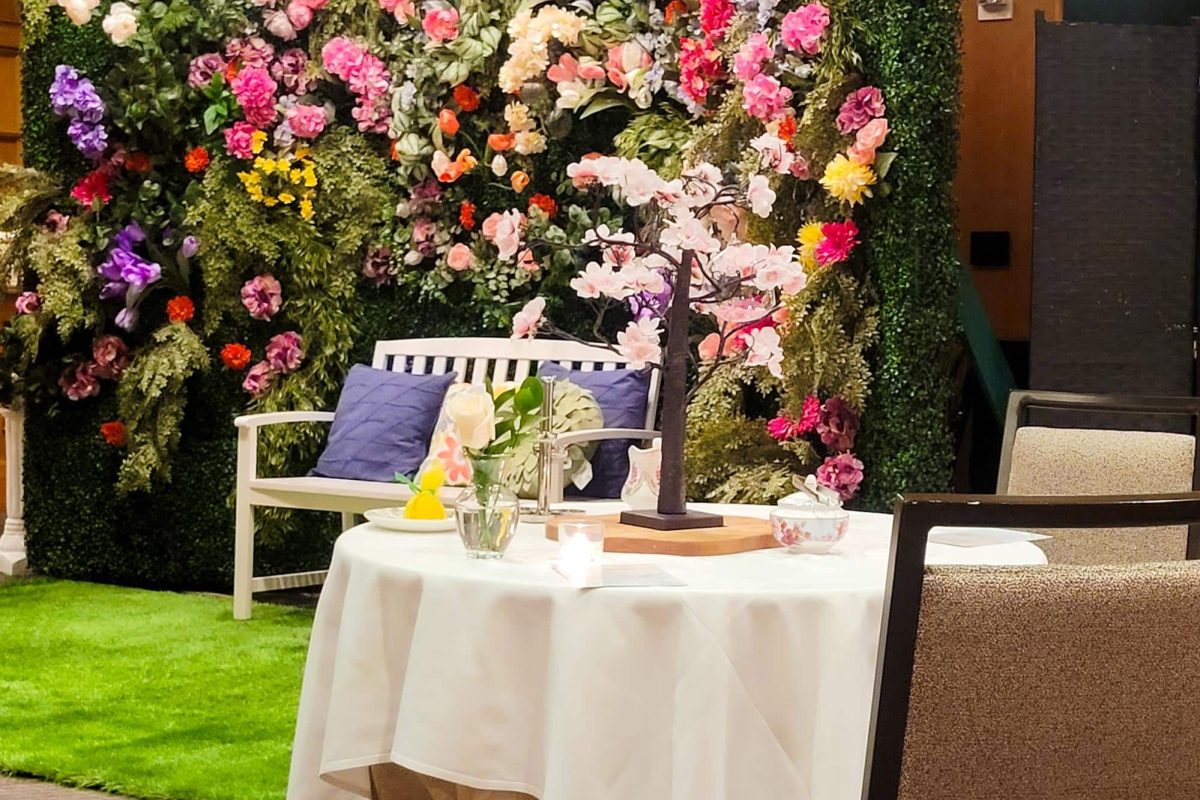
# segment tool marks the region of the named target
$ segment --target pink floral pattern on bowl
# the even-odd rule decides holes
[[[844,537],[848,529],[849,515],[844,511],[839,510],[836,516],[815,517],[810,513],[789,510],[773,512],[770,518],[773,537],[791,552],[825,553]]]

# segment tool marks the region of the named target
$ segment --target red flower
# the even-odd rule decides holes
[[[778,137],[784,141],[790,149],[792,145],[792,139],[796,136],[797,126],[794,115],[789,114],[780,122],[778,130]]]
[[[237,60],[232,60],[227,65],[223,73],[226,85],[228,85],[236,76],[239,70],[239,66]]]
[[[168,318],[171,322],[182,323],[187,323],[193,318],[195,310],[193,301],[188,296],[178,296],[168,301],[167,306],[166,305]]]
[[[220,352],[220,357],[226,368],[236,371],[244,370],[249,364],[252,358],[252,354],[249,348],[239,343],[229,343],[224,346]]]
[[[440,111],[438,117],[438,124],[441,131],[448,136],[455,136],[460,129],[460,125],[457,116],[453,110],[447,108]]]
[[[478,92],[463,83],[454,88],[453,95],[455,101],[462,111],[467,112],[475,111],[480,106],[480,98]]]
[[[459,219],[461,226],[468,231],[475,229],[476,222],[474,217],[476,210],[476,206],[470,201],[465,200],[460,204]]]
[[[188,152],[184,158],[184,165],[187,170],[192,173],[198,173],[204,171],[210,163],[210,158],[207,150],[202,146],[197,146]]]
[[[558,208],[557,202],[551,197],[545,194],[535,194],[530,198],[529,205],[529,209],[532,213],[533,208],[539,208],[546,213],[547,217],[552,218],[556,215]]]
[[[124,162],[125,169],[129,172],[134,173],[148,173],[152,167],[151,158],[142,152],[135,152],[127,155]]]
[[[100,206],[112,200],[108,185],[108,176],[103,168],[98,168],[83,176],[72,189],[71,196],[82,205],[88,207],[95,207],[95,201],[100,200]]]
[[[100,432],[108,445],[116,447],[123,447],[126,443],[126,428],[123,422],[117,420],[106,422],[100,425]]]
[[[667,5],[665,9],[665,20],[667,24],[674,24],[677,18],[687,12],[687,6],[680,0],[672,0]]]
[[[821,229],[823,237],[816,247],[815,258],[818,264],[822,266],[829,266],[846,260],[859,242],[857,226],[852,219],[841,223],[832,222],[822,224]]]

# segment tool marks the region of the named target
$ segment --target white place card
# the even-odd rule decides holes
[[[934,527],[930,532],[927,540],[931,543],[961,547],[975,547],[1037,541],[1052,538],[1047,535],[1033,532],[994,528],[976,528]]]
[[[591,564],[581,569],[555,562],[554,569],[575,588],[626,588],[635,587],[686,586],[684,582],[657,566],[648,564]]]

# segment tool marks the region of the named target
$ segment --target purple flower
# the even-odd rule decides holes
[[[296,331],[287,331],[270,338],[265,350],[266,362],[273,370],[284,373],[290,372],[298,368],[305,357],[302,349],[303,339]]]
[[[296,95],[302,95],[308,93],[316,85],[316,79],[307,73],[309,59],[305,51],[299,48],[291,48],[280,53],[277,60],[270,68],[271,75],[284,86],[289,93]]]
[[[430,179],[414,186],[411,192],[409,201],[404,204],[404,216],[410,216],[414,214],[427,214],[436,211],[442,198],[442,189],[436,180]]]
[[[180,253],[185,259],[189,259],[195,256],[198,251],[199,245],[199,240],[194,236],[190,235],[184,238],[180,248]]]
[[[81,118],[76,118],[71,121],[68,128],[68,136],[77,149],[85,156],[94,160],[99,158],[106,149],[108,142],[108,136],[106,128],[101,124],[89,122]]]
[[[129,351],[127,345],[117,336],[109,334],[97,337],[93,343],[94,374],[101,378],[118,379],[129,362]]]
[[[428,217],[420,217],[414,223],[412,231],[412,242],[414,249],[424,256],[428,257],[436,251],[436,243],[435,239],[438,230],[437,223]]]
[[[90,362],[82,362],[69,367],[60,375],[59,384],[68,399],[76,401],[95,396],[100,392],[100,386],[95,373],[95,365]]]
[[[145,241],[146,237],[145,233],[139,224],[135,221],[128,224],[114,236],[114,243],[117,248],[126,251],[132,251],[137,244]]]
[[[108,144],[107,130],[101,123],[106,110],[104,102],[98,95],[92,82],[85,77],[81,77],[76,69],[68,65],[58,65],[49,92],[51,107],[56,115],[69,118],[68,136],[76,147],[87,157],[95,159],[102,155]]]
[[[867,124],[871,119],[883,116],[886,112],[886,107],[880,89],[868,85],[849,94],[841,106],[837,115],[836,122],[839,132],[845,135],[855,132]]]
[[[67,116],[74,111],[77,95],[79,91],[81,80],[79,73],[74,67],[67,65],[58,65],[55,70],[55,76],[49,88],[49,93],[52,109],[57,116]]]
[[[124,330],[130,331],[136,326],[138,319],[138,312],[136,308],[130,307],[125,307],[117,315],[115,321],[118,326]]]
[[[854,447],[859,425],[858,412],[841,397],[835,395],[827,399],[821,410],[821,415],[816,428],[823,444],[835,451],[847,451]]]
[[[267,390],[273,381],[275,372],[266,361],[262,361],[249,368],[242,384],[242,388],[254,396],[258,396]]]
[[[118,250],[110,254],[110,260],[117,265],[120,271],[120,279],[135,289],[139,291],[159,280],[161,276],[161,267],[156,263],[149,261],[134,253]]]
[[[635,320],[648,319],[658,317],[665,317],[669,308],[672,290],[669,280],[664,282],[664,290],[659,293],[652,293],[644,291],[630,297],[628,301]]]
[[[56,210],[52,210],[47,213],[44,223],[44,227],[50,234],[60,234],[67,230],[70,220],[70,216],[62,214]]]
[[[816,472],[817,482],[837,492],[843,501],[849,501],[857,492],[863,479],[863,463],[851,453],[846,452],[835,456],[828,457]]]
[[[208,86],[216,74],[223,73],[227,66],[225,59],[218,53],[208,53],[193,58],[189,66],[187,82],[192,89],[200,89]]]
[[[241,301],[253,319],[265,321],[271,319],[279,310],[282,304],[281,284],[270,274],[264,274],[255,277],[244,284],[240,292]]]
[[[362,273],[365,277],[371,280],[378,286],[383,286],[389,283],[392,277],[391,256],[391,250],[387,247],[374,247],[369,249],[364,262]]]
[[[40,310],[41,305],[40,296],[35,291],[26,291],[19,295],[15,302],[15,307],[18,314],[31,314]]]

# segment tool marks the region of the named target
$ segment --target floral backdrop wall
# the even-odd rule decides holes
[[[726,370],[702,386],[689,412],[689,470],[692,496],[762,503],[789,492],[793,476],[810,472],[851,500],[864,492],[877,503],[901,487],[939,488],[946,479],[949,445],[944,418],[953,270],[947,188],[952,169],[957,7],[948,2],[701,0],[518,3],[498,0],[161,0],[39,0],[26,4],[26,170],[0,177],[0,224],[17,235],[5,258],[24,280],[16,319],[4,330],[5,400],[21,399],[30,411],[27,500],[31,558],[59,573],[145,582],[223,585],[226,580],[233,415],[250,411],[331,407],[349,364],[367,359],[375,338],[504,331],[529,299],[544,296],[558,324],[586,336],[598,298],[619,299],[620,313],[598,323],[614,334],[664,300],[661,279],[630,277],[588,242],[636,223],[626,202],[588,202],[569,163],[602,155],[636,159],[668,180],[705,161],[749,187],[754,213],[704,221],[723,241],[757,243],[804,268],[781,302],[751,289],[692,331],[701,362],[735,359],[769,368]],[[264,559],[296,568],[326,555],[330,528],[317,521],[264,519]],[[259,455],[269,473],[303,470],[320,447],[322,430],[274,431]]]

